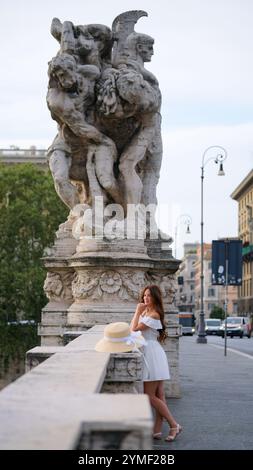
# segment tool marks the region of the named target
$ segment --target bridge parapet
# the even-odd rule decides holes
[[[0,392],[0,449],[90,449],[152,449],[152,414],[148,399],[145,395],[114,392],[135,392],[134,383],[141,379],[142,357],[139,353],[127,353],[121,354],[97,353],[94,349],[94,345],[101,336],[102,325],[98,325],[80,336],[66,346],[53,348],[47,347],[35,348],[27,353],[27,367],[32,369]],[[34,367],[36,356],[39,363],[44,357],[44,362]]]

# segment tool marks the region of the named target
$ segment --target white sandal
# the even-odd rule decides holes
[[[174,435],[168,435],[165,439],[165,441],[170,442],[174,441],[179,433],[181,432],[183,428],[178,424],[177,423],[176,427],[172,428],[170,428],[170,431],[176,431]]]
[[[162,432],[156,432],[158,433],[153,433],[153,439],[161,440],[162,436]]]

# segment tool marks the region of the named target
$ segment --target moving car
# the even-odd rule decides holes
[[[211,318],[205,320],[205,331],[207,335],[221,335],[221,320],[219,319],[211,319]]]
[[[233,339],[233,336],[238,336],[242,339],[244,335],[250,338],[249,326],[248,328],[249,321],[248,317],[227,317],[227,336],[229,336]],[[221,327],[221,335],[224,339],[225,331],[225,321],[224,321]]]

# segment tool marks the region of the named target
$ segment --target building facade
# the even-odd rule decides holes
[[[181,264],[177,273],[178,284],[178,288],[176,296],[176,304],[179,310],[183,312],[195,312],[195,264],[197,256],[197,243],[185,243],[184,246],[184,256]]]
[[[238,288],[238,310],[239,314],[248,315],[253,315],[253,169],[248,174],[232,193],[231,198],[238,202],[238,235],[243,243],[243,251],[242,286]]]
[[[204,292],[203,297],[205,318],[209,318],[211,312],[214,307],[219,305],[219,286],[212,286],[212,245],[204,242],[203,247],[203,264],[204,286]],[[195,292],[196,314],[197,319],[200,313],[201,293],[201,246],[202,245],[198,244],[197,249],[197,254],[195,266]]]
[[[221,307],[225,312],[225,286],[212,285],[212,244],[204,243],[203,248],[204,255],[203,262],[204,286],[204,293],[203,297],[205,318],[209,318],[214,307]],[[197,253],[195,265],[195,293],[196,313],[196,317],[199,318],[201,295],[201,282],[200,278],[201,272],[201,247],[199,243],[197,247]],[[238,302],[237,287],[232,286],[228,286],[227,291],[227,316],[236,316],[238,313]]]

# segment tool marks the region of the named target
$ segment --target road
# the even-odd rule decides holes
[[[242,353],[247,354],[253,357],[253,337],[249,338],[245,337],[241,338],[237,337],[239,338],[234,337],[234,338],[227,337],[227,353],[228,355],[230,350],[237,351]],[[215,345],[224,349],[224,339],[218,336],[214,335],[207,335],[207,340],[209,344],[214,345]]]
[[[182,432],[175,441],[168,443],[164,441],[154,441],[154,449],[171,451],[178,450],[253,450],[253,412],[252,401],[253,379],[253,338],[234,339],[227,338],[227,357],[224,356],[224,340],[216,336],[207,336],[207,344],[200,344],[196,342],[197,336],[182,336],[179,341],[179,372],[181,392],[181,399],[168,398],[168,405],[173,415],[183,428]],[[163,428],[163,439],[168,433],[168,425],[164,421]],[[217,455],[216,467],[220,461]],[[205,464],[207,456],[203,456]]]

